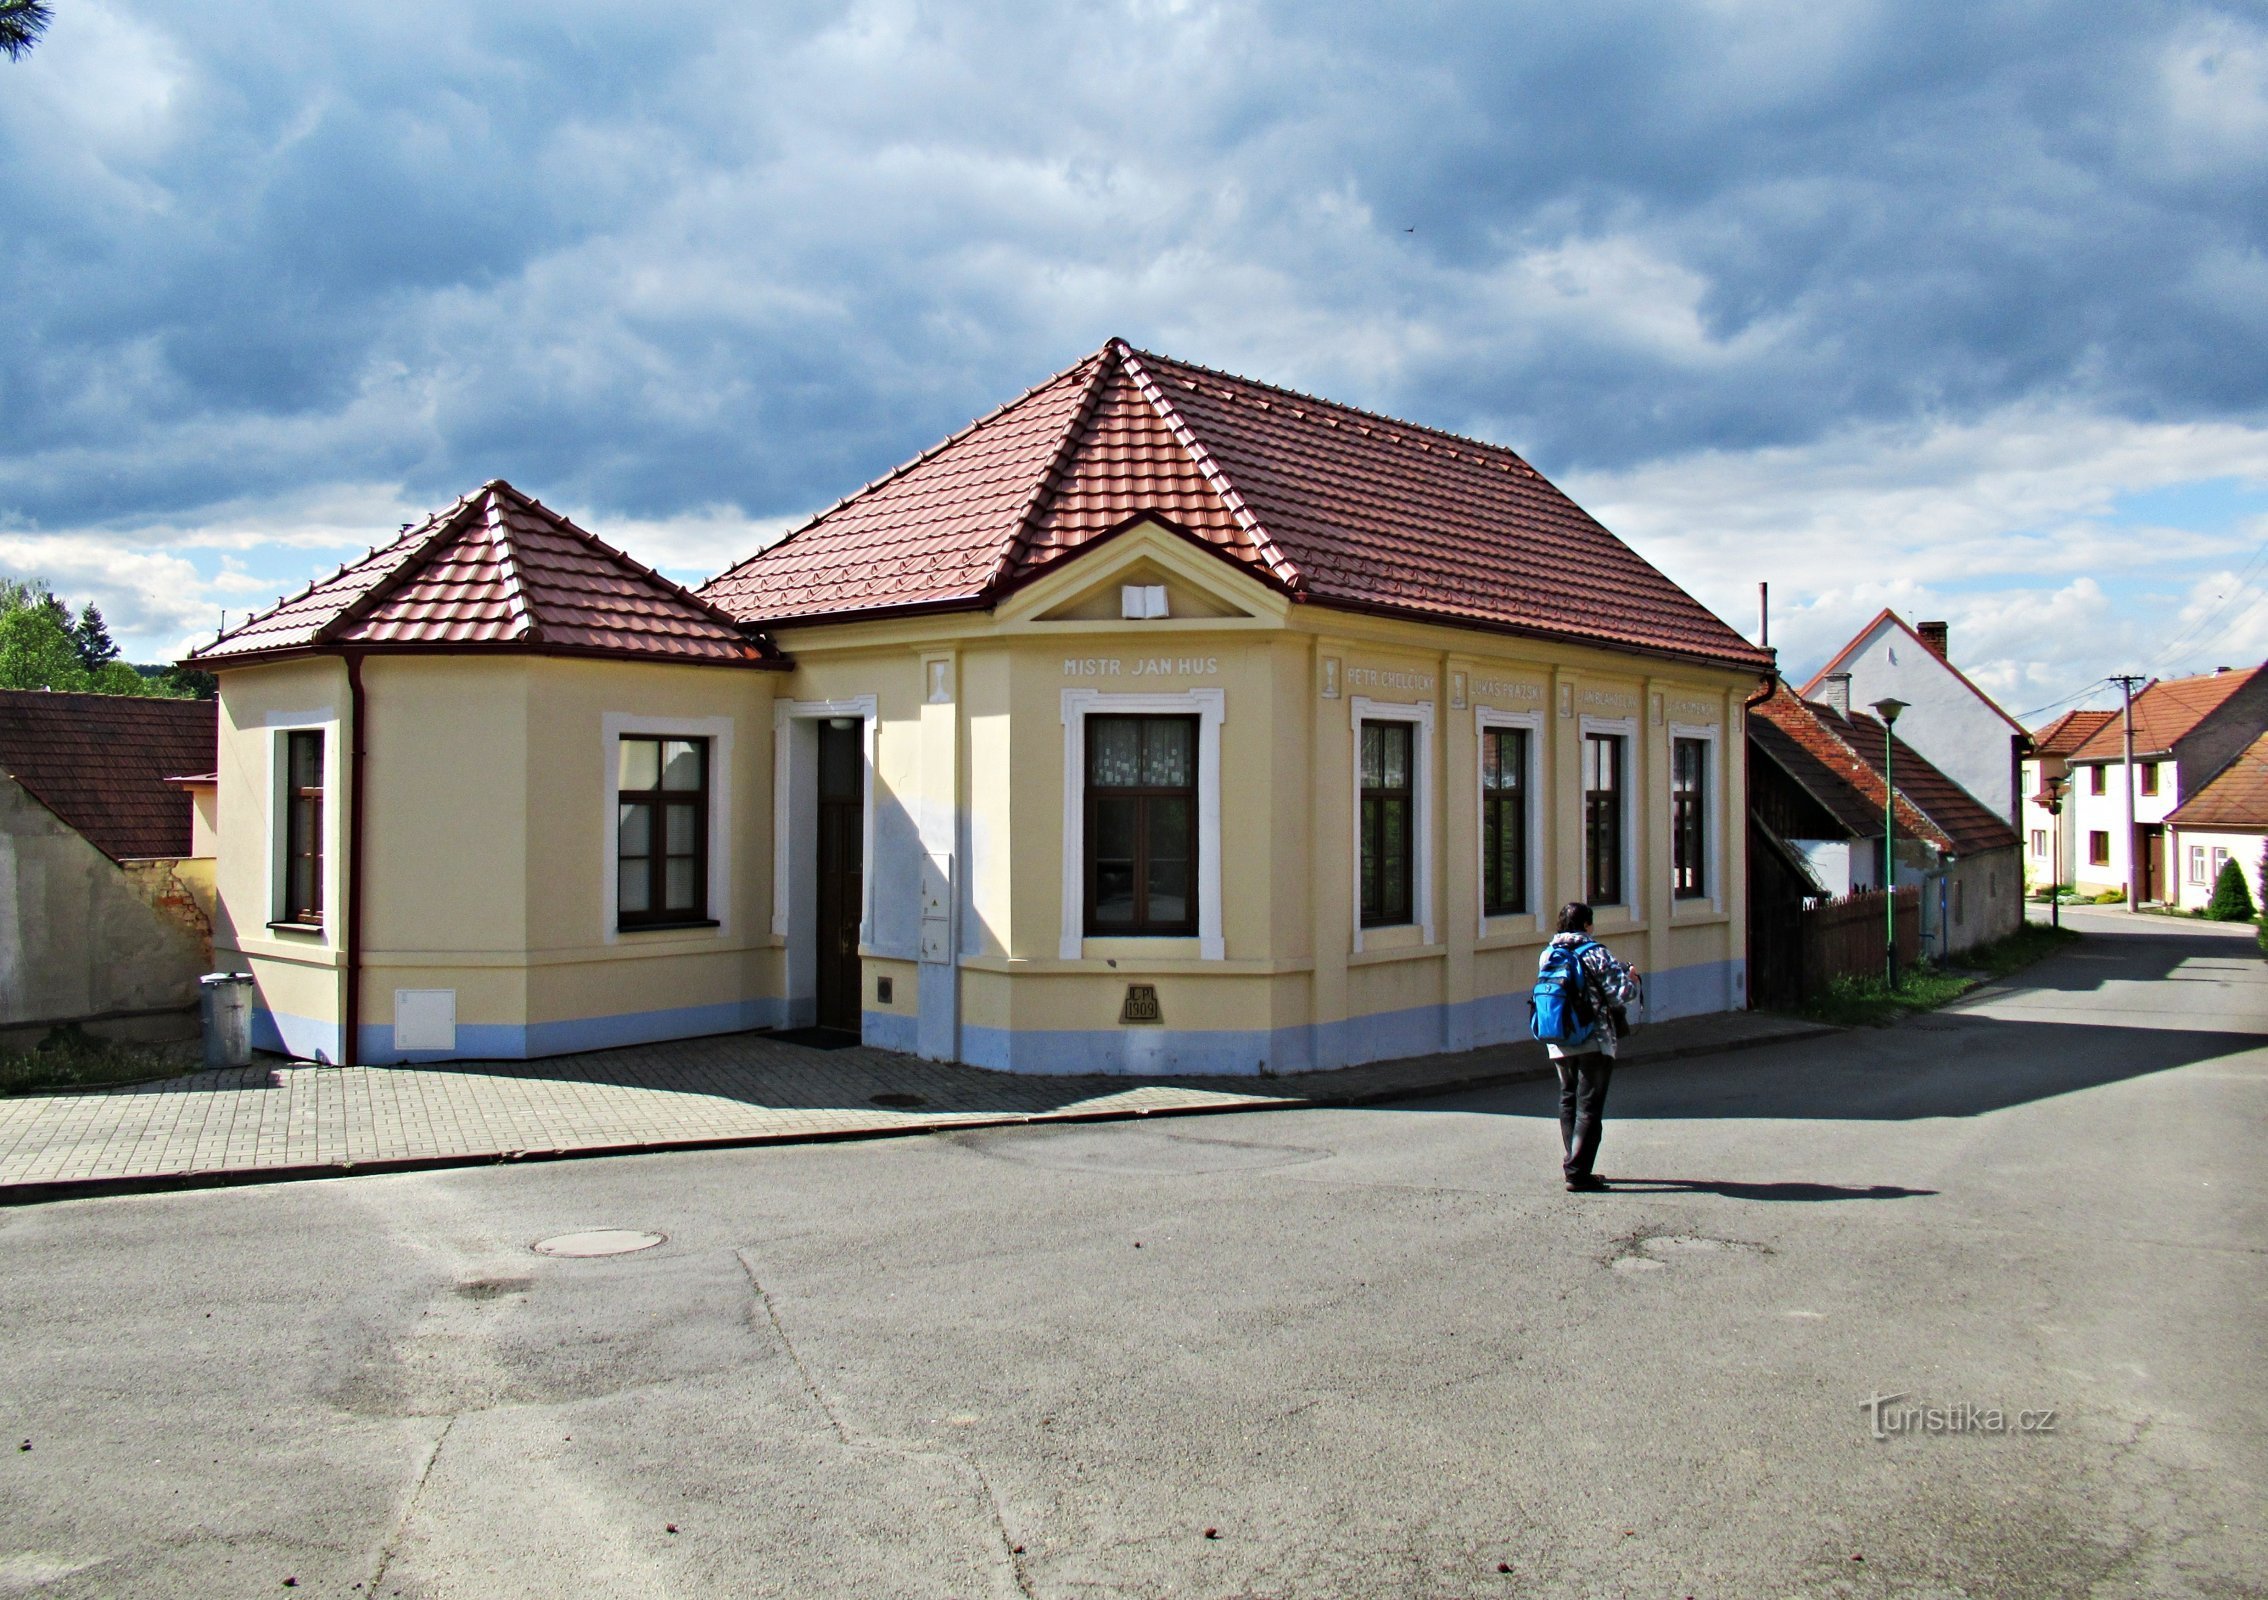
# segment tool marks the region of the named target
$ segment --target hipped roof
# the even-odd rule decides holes
[[[2133,700],[2133,749],[2138,758],[2168,756],[2176,743],[2265,668],[2252,668],[2150,682]],[[2071,756],[2073,762],[2117,762],[2124,759],[2124,721],[2118,713],[2107,713],[2105,722]]]
[[[494,649],[611,656],[730,666],[780,665],[779,652],[760,634],[501,481],[497,479],[389,543],[192,653],[201,666],[224,667],[245,659],[352,647],[376,650]]]
[[[1880,834],[1887,792],[1883,769],[1886,750],[1896,791],[1897,833],[1961,855],[2014,847],[2019,841],[2013,828],[1868,714],[1841,714],[1824,703],[1805,701],[1783,684],[1751,712],[1750,731],[1762,748],[1858,838]]]
[[[173,774],[210,772],[216,763],[218,706],[214,701],[0,689],[0,765],[40,803],[112,860],[187,857],[192,847],[192,800],[169,781]]]
[[[821,514],[780,542],[716,578],[700,592],[746,623],[829,620],[879,612],[983,608],[1135,519],[1149,516],[1199,539],[1295,600],[1698,659],[1763,672],[1772,660],[1590,517],[1512,451],[1158,356],[1117,340]]]

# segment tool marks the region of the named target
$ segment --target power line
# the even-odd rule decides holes
[[[2020,722],[2061,708],[2086,697],[2113,680],[2102,678],[2093,681],[2074,693],[2049,704],[2016,714],[2016,720]]]

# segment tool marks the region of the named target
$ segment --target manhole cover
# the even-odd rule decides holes
[[[917,1094],[901,1092],[885,1092],[870,1096],[870,1103],[877,1107],[893,1109],[910,1109],[922,1107],[928,1103],[924,1097]]]
[[[622,1229],[595,1229],[559,1235],[536,1242],[532,1247],[535,1252],[555,1257],[584,1258],[604,1257],[642,1251],[666,1242],[666,1235],[656,1232]]]

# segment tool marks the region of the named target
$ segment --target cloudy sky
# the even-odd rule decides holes
[[[1175,355],[1510,444],[1744,631],[1769,578],[1784,665],[1799,678],[1882,605],[1951,621],[1955,658],[2021,713],[2122,670],[2169,672],[2268,656],[2268,8],[2252,3],[1737,0],[1286,6],[1181,0],[920,4],[355,0],[57,0],[49,37],[0,76],[0,568],[100,602],[132,654],[157,659],[497,475],[693,581],[1116,334]]]

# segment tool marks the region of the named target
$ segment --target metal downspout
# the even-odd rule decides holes
[[[361,673],[363,659],[360,651],[347,651],[344,656],[348,677],[351,727],[348,783],[349,803],[344,950],[344,1033],[340,1055],[340,1065],[360,1065],[359,1029],[361,1020],[362,884],[364,849],[364,805],[366,756],[365,725],[366,698]]]

